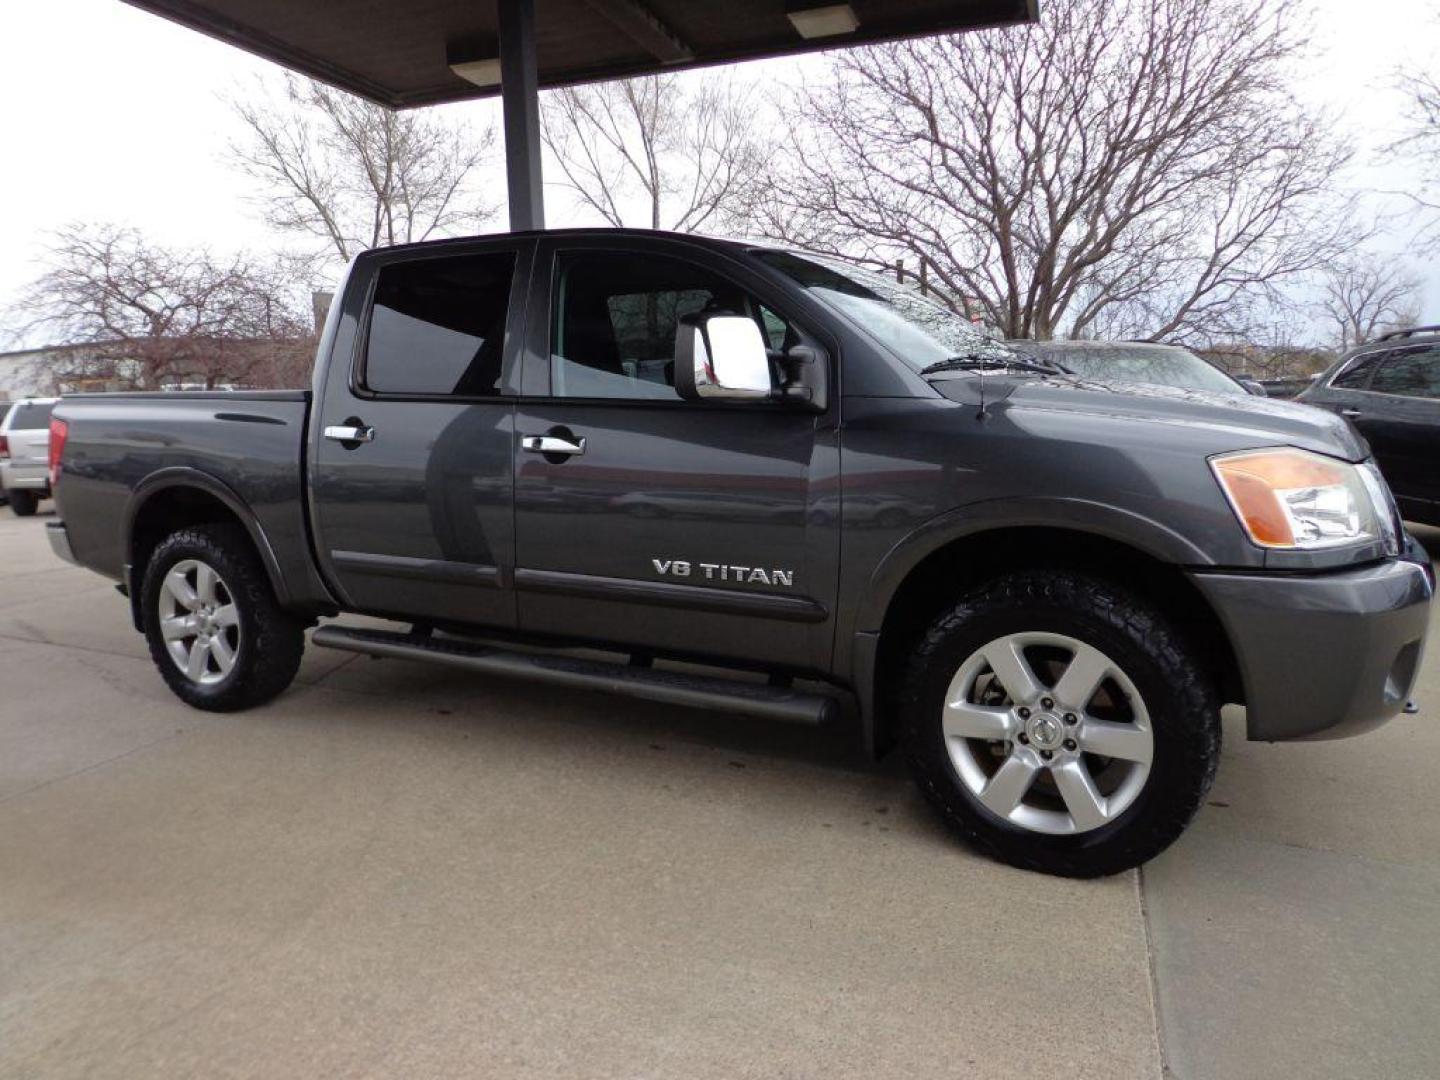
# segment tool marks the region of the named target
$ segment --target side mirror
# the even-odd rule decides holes
[[[723,312],[691,315],[681,319],[677,332],[675,363],[675,387],[680,396],[688,400],[769,399],[773,396],[772,372],[766,346],[757,323],[748,317]]]
[[[1241,377],[1236,379],[1249,394],[1263,397],[1268,396],[1268,392],[1264,385],[1257,380],[1251,378]]]

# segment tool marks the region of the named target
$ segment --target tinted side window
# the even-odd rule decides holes
[[[679,400],[674,388],[674,359],[680,318],[701,311],[724,311],[746,314],[759,321],[768,342],[777,347],[792,331],[775,313],[763,310],[744,291],[705,269],[677,258],[639,253],[560,253],[556,262],[551,347],[552,386],[555,396]]]
[[[1378,368],[1370,385],[1371,391],[1415,397],[1430,398],[1440,397],[1440,348],[1426,348],[1393,352],[1389,354]]]
[[[1386,354],[1382,353],[1372,353],[1356,361],[1333,380],[1331,386],[1338,389],[1364,389],[1378,361]]]
[[[364,386],[379,393],[479,396],[496,395],[500,390],[504,331],[516,256],[509,251],[392,264],[380,270],[371,317],[364,369]]]
[[[54,405],[50,403],[40,403],[31,402],[15,404],[9,418],[9,427],[13,430],[43,429],[48,427]]]

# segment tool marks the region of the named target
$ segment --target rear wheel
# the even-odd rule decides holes
[[[952,827],[979,850],[1012,865],[1067,876],[1096,876],[1131,869],[1170,845],[1193,817],[1213,779],[1220,747],[1218,701],[1210,680],[1185,640],[1149,605],[1118,587],[1068,572],[1034,570],[997,579],[974,590],[932,624],[913,657],[905,678],[903,715],[907,755],[918,784]]]
[[[246,533],[236,525],[214,524],[180,530],[159,543],[149,562],[142,591],[145,631],[152,658],[172,691],[191,706],[212,711],[233,711],[262,704],[287,689],[298,669],[304,647],[303,624],[280,607]]]
[[[14,514],[19,517],[33,516],[37,511],[39,499],[33,492],[21,489],[11,489],[6,492],[10,506]]]

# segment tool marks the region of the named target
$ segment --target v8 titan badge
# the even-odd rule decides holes
[[[693,563],[683,560],[665,560],[654,558],[652,563],[657,573],[665,576],[682,577],[703,577],[708,580],[734,582],[755,583],[793,587],[794,569],[768,569],[729,564],[721,564],[705,562]]]

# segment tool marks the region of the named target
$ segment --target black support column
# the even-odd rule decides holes
[[[501,90],[510,224],[512,231],[544,229],[544,217],[540,127],[534,23],[534,0],[498,0],[498,29],[501,72]]]

